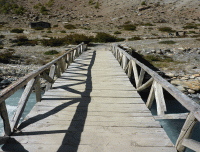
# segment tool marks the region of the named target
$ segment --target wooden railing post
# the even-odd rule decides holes
[[[36,102],[40,102],[41,100],[41,94],[40,81],[40,76],[38,76],[37,75],[36,80],[34,88],[35,87],[36,98]]]
[[[146,105],[149,110],[151,110],[152,105],[155,98],[154,84],[154,82],[153,82],[151,87],[149,95],[147,100]]]
[[[17,126],[21,117],[23,112],[24,112],[25,107],[29,97],[32,91],[33,85],[34,87],[35,81],[37,79],[33,79],[28,82],[26,87],[19,101],[18,105],[17,110],[14,115],[11,122],[11,132],[13,132]]]
[[[131,62],[132,62],[133,71],[136,85],[137,85],[139,81],[137,68],[136,65],[135,61],[132,60]],[[137,86],[136,87],[137,89]]]
[[[9,136],[11,133],[11,129],[8,116],[7,109],[5,103],[5,101],[3,101],[2,103],[1,101],[0,108],[0,113],[2,120],[3,118],[4,130],[4,134],[5,136]]]
[[[163,90],[161,85],[155,81],[154,84],[155,96],[157,107],[157,115],[164,115],[166,110],[166,106],[164,98]]]
[[[124,72],[127,66],[128,62],[128,61],[127,57],[123,54],[123,68]]]
[[[55,64],[57,65],[56,68],[56,76],[59,78],[61,75],[60,67],[61,68],[60,60]]]
[[[129,80],[131,78],[132,72],[132,61],[129,61],[128,74],[127,73]]]
[[[137,88],[141,86],[142,84],[143,78],[144,80],[145,70],[141,68],[139,79],[137,84],[136,85]]]
[[[55,69],[55,65],[52,65],[50,69],[49,76],[50,78],[54,79]],[[46,86],[46,89],[44,90],[48,91],[50,88],[51,90],[52,84],[53,83],[48,82]]]
[[[185,140],[183,139],[187,139],[191,137],[193,129],[195,126],[197,122],[197,120],[194,116],[194,113],[192,112],[191,111],[187,118],[184,124],[180,134],[178,138],[175,146],[178,152],[183,152],[185,149],[186,147],[181,143]]]
[[[63,73],[65,71],[66,67],[66,63],[64,59],[65,58],[61,58],[60,62],[61,66],[61,72]]]

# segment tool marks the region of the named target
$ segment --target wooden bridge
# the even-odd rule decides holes
[[[200,119],[199,108],[200,106],[183,94],[153,71],[129,55],[115,44],[111,47],[100,45],[87,49],[86,45],[81,44],[74,48],[68,51],[64,55],[22,78],[14,84],[1,91],[0,96],[0,105],[1,116],[4,122],[4,135],[0,139],[0,143],[4,145],[0,148],[4,151],[68,151],[72,152],[79,151],[100,151],[98,152],[107,151],[127,151],[141,151],[164,152],[183,151],[187,147],[199,152],[200,144],[196,141],[189,138],[195,125]],[[190,112],[188,115],[182,130],[175,146],[171,142],[164,130],[152,115],[150,109],[155,98],[157,106],[157,111],[158,117],[162,118],[173,117],[173,114],[165,114],[166,109],[166,105],[163,94],[163,88],[173,96]],[[13,118],[9,121],[5,104],[5,100],[25,84],[25,89]],[[27,102],[30,94],[35,87],[37,103],[21,124],[18,124]],[[149,87],[151,87],[146,104],[137,93]],[[44,95],[41,98],[40,81],[41,77],[48,81]],[[130,80],[135,82],[136,88],[131,84]],[[150,76],[148,80],[143,79],[146,75]],[[137,73],[140,69],[140,74]]]

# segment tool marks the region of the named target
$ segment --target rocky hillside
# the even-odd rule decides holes
[[[200,1],[196,0],[182,0],[184,1],[176,0],[164,0],[160,1],[156,0],[148,0],[144,1],[132,0],[126,0],[122,1],[114,0],[107,0],[103,1],[93,0],[39,0],[35,1],[31,0],[13,0],[12,2],[6,1],[13,5],[14,3],[18,5],[18,7],[21,6],[26,10],[22,10],[23,13],[15,13],[17,12],[15,7],[8,8],[7,14],[4,14],[1,6],[1,15],[0,13],[1,22],[6,22],[8,23],[7,27],[13,26],[20,27],[28,27],[28,23],[35,20],[39,20],[51,22],[54,26],[55,25],[65,22],[70,22],[72,23],[88,29],[108,29],[112,30],[114,28],[123,24],[128,21],[139,24],[146,23],[168,23],[178,28],[182,26],[187,23],[199,23],[200,18],[199,17]]]

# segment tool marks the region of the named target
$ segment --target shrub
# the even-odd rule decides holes
[[[49,50],[51,51],[47,51],[43,54],[48,55],[54,55],[60,53],[58,51],[54,50]]]
[[[58,27],[57,23],[56,25],[53,25],[53,27]]]
[[[195,31],[189,31],[189,33],[195,33]]]
[[[133,37],[128,39],[130,41],[140,40],[142,39],[138,36]]]
[[[64,30],[59,31],[62,33],[66,33],[66,31]]]
[[[14,13],[18,15],[23,15],[26,11],[25,7],[24,9],[23,6],[20,6],[16,9],[14,9]]]
[[[142,1],[141,5],[146,5],[146,2],[144,1]]]
[[[124,30],[132,31],[136,30],[136,26],[132,24],[126,24],[124,25],[123,26]]]
[[[144,23],[146,24],[142,24],[140,25],[147,26],[155,26],[153,24],[149,23]]]
[[[43,30],[45,28],[41,27],[36,27],[33,29],[38,30]]]
[[[49,7],[51,7],[53,5],[54,1],[55,0],[49,0],[45,5]]]
[[[48,15],[48,11],[47,13],[48,9],[47,11],[46,7],[42,6],[40,9],[40,13],[42,13],[44,15]]]
[[[95,0],[89,0],[88,4],[89,2],[89,5],[92,5],[94,1]]]
[[[62,10],[66,7],[64,6],[62,6],[61,5],[60,10]]]
[[[40,6],[41,8],[42,4],[40,3],[37,4],[32,7],[35,9],[39,9]]]
[[[97,9],[99,9],[99,3],[98,1],[94,7]]]
[[[24,30],[22,29],[13,29],[9,32],[14,33],[23,33]]]
[[[52,38],[52,37],[48,40],[43,39],[45,40],[41,40],[42,45],[47,46],[52,46],[50,47],[59,46],[65,45],[65,42],[63,38]]]
[[[152,61],[156,62],[154,61],[159,62],[173,62],[173,59],[170,57],[165,55],[161,56],[157,55],[147,55],[143,56],[145,59],[151,63],[152,63]]]
[[[121,31],[115,31],[114,34],[121,34]]]
[[[175,32],[174,29],[173,31],[171,27],[162,27],[158,29],[160,30],[158,31],[165,32]]]
[[[185,24],[187,25],[182,28],[186,29],[198,29],[197,25],[195,24],[188,23],[190,24]]]
[[[29,39],[25,36],[20,36],[16,37],[18,39],[13,41],[13,42],[17,43],[18,46],[26,45],[27,46],[34,46],[38,44],[37,41],[38,40],[27,40]]]
[[[123,24],[130,24],[131,22],[132,21],[127,21]]]
[[[0,35],[0,38],[5,38],[5,35]]]
[[[101,32],[97,33],[97,34],[93,41],[96,42],[104,43],[109,42],[117,42],[126,40],[122,38],[118,38],[109,34],[102,32]]]
[[[45,33],[51,33],[53,32],[49,30]]]
[[[0,52],[0,62],[3,63],[8,63],[11,61],[9,60],[13,58],[13,56],[14,52],[15,54],[15,50],[11,49],[9,49],[3,52]]]
[[[1,46],[0,45],[0,49],[3,49],[5,47]]]
[[[169,40],[170,41],[160,41],[159,44],[175,44],[177,42],[173,41]]]
[[[76,27],[75,26],[71,24],[66,24],[68,25],[64,25],[64,28],[69,29],[76,29]]]

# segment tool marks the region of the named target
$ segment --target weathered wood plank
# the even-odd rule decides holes
[[[11,129],[9,120],[6,106],[5,101],[4,101],[0,103],[0,115],[3,120],[4,128],[4,135],[9,136],[11,133]]]
[[[152,105],[155,98],[154,84],[154,83],[153,81],[150,91],[146,104],[147,108],[151,110]]]
[[[41,93],[40,82],[40,78],[41,77],[37,76],[35,82],[35,86],[34,84],[36,95],[36,102],[40,102],[41,100]]]
[[[54,79],[55,69],[55,65],[52,65],[50,69],[49,76],[52,80]],[[51,90],[52,84],[51,82],[48,82],[45,90],[48,91],[50,88]],[[68,56],[69,56],[69,55],[68,54]]]
[[[155,81],[154,84],[155,96],[157,108],[157,115],[164,115],[166,111],[166,106],[163,93],[162,86]]]
[[[186,119],[188,115],[188,113],[182,113],[178,114],[167,114],[158,116],[154,116],[154,117],[156,120],[161,119]]]
[[[196,140],[188,139],[184,139],[182,143],[182,145],[191,149],[197,152],[199,152],[200,150],[200,142],[194,141]]]
[[[30,95],[36,79],[33,79],[29,81],[19,101],[19,103],[17,109],[17,110],[14,115],[11,121],[11,132],[13,132],[17,126],[22,115],[22,113],[23,113],[27,102]]]
[[[177,150],[177,151],[181,152],[184,151],[186,147],[182,144],[183,140],[186,139],[190,138],[192,134],[193,129],[195,126],[197,122],[197,120],[194,116],[194,113],[192,112],[191,111],[187,118],[181,131],[181,133],[180,133],[175,146]]]

